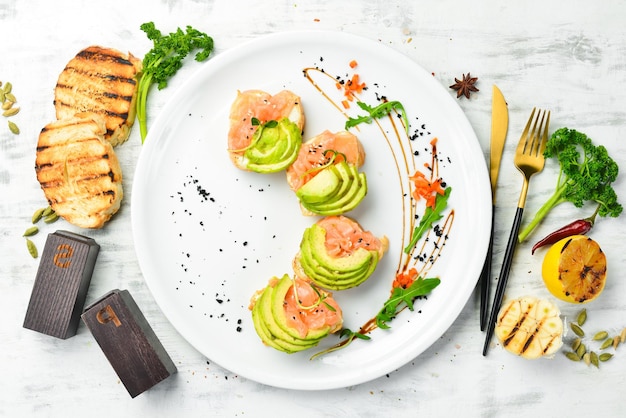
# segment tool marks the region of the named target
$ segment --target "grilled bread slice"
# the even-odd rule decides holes
[[[104,119],[98,115],[88,114],[78,114],[74,117],[59,120],[46,125],[41,131],[38,142],[35,168],[38,180],[50,205],[58,215],[74,225],[84,228],[101,228],[119,209],[123,195],[121,167],[112,146],[104,137],[106,130]]]
[[[106,126],[105,138],[114,146],[123,143],[128,137],[135,118],[135,104],[137,89],[137,77],[141,70],[141,61],[131,54],[124,54],[117,50],[95,46],[90,46],[77,54],[67,65],[60,75],[56,84],[54,105],[57,119],[64,119],[73,117],[77,113],[92,113],[100,115],[104,118]]]

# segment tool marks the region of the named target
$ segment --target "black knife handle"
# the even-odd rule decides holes
[[[488,350],[491,339],[494,331],[497,318],[502,302],[508,279],[513,257],[518,240],[518,235],[521,223],[523,211],[523,208],[518,207],[514,218],[513,225],[508,241],[499,277],[493,304],[491,310],[487,333],[483,349],[483,356],[485,356]]]
[[[493,246],[495,211],[495,204],[492,207],[492,220],[489,244],[485,261],[479,280],[480,286],[480,327],[481,331],[484,331],[488,320],[489,312],[489,297],[491,281],[491,270]]]

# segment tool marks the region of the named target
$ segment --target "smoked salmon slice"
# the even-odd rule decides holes
[[[334,154],[335,160],[338,164],[344,157],[348,164],[352,164],[358,168],[362,166],[365,160],[365,151],[359,139],[353,134],[347,131],[333,132],[326,130],[302,144],[296,160],[287,170],[287,180],[292,190],[296,191],[320,172],[314,169],[327,164]],[[329,150],[335,153],[328,153]],[[337,158],[338,155],[342,157]]]

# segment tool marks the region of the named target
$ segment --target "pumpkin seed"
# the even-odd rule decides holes
[[[578,357],[582,358],[585,353],[587,352],[585,344],[583,344],[581,343],[575,351],[578,356]]]
[[[14,134],[17,135],[21,134],[20,133],[19,127],[12,121],[8,121],[9,130]]]
[[[584,337],[585,334],[581,327],[575,323],[571,322],[573,323],[570,323],[570,327],[575,334],[580,337]]]
[[[569,360],[577,362],[581,360],[581,358],[574,352],[566,352],[565,355]]]
[[[11,93],[12,89],[12,83],[10,82],[6,82],[3,88],[4,93]]]
[[[613,338],[609,338],[605,339],[601,346],[600,345],[600,350],[604,350],[613,345]]]
[[[597,353],[596,353],[592,351],[590,354],[590,361],[594,366],[599,367],[599,359]]]
[[[581,344],[582,340],[579,338],[577,338],[572,342],[571,347],[573,351],[576,351],[578,349]]]
[[[621,332],[620,337],[621,343],[625,343],[626,341],[626,328],[624,328]]]
[[[55,214],[54,212],[49,215],[44,217],[43,220],[46,224],[48,224],[53,223],[57,221],[59,217],[56,213]]]
[[[38,233],[39,232],[39,228],[36,226],[32,226],[28,228],[27,228],[24,233],[23,236],[28,237],[28,236],[32,236]]]
[[[588,352],[586,353],[585,353],[582,359],[588,367],[590,365],[591,361],[591,356],[589,352]]]
[[[586,321],[587,319],[587,313],[586,309],[582,309],[577,316],[577,317],[576,321],[578,325],[582,327]]]
[[[46,208],[40,208],[35,211],[32,216],[32,223],[35,224],[40,221]]]
[[[28,251],[33,258],[37,258],[38,256],[38,251],[36,246],[33,241],[29,240],[31,239],[26,238],[26,242]]]
[[[608,336],[608,332],[604,331],[599,331],[601,332],[596,333],[593,338],[594,341],[601,341],[607,338]]]
[[[5,96],[5,100],[15,103],[18,101],[13,93],[5,93],[4,96]]]
[[[613,354],[609,353],[604,353],[599,355],[599,360],[603,362],[605,362],[609,360],[613,357]]]
[[[617,336],[613,337],[613,348],[616,350],[621,341],[619,335],[615,335]]]
[[[2,110],[6,110],[10,109],[13,105],[14,103],[10,101],[3,101],[2,105],[1,106]]]
[[[11,107],[11,108],[6,110],[3,112],[3,116],[8,117],[16,115],[19,112],[20,108],[18,107]],[[5,102],[8,103],[10,102]]]

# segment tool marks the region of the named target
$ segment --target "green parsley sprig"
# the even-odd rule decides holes
[[[153,48],[144,56],[142,74],[138,85],[136,111],[140,129],[142,144],[147,134],[147,99],[150,88],[155,83],[159,90],[165,88],[169,79],[182,67],[184,58],[192,51],[199,49],[195,56],[195,60],[199,62],[206,60],[212,51],[214,45],[213,40],[210,36],[187,25],[185,32],[178,27],[177,31],[165,36],[156,28],[154,22],[146,22],[139,27],[153,43]]]
[[[602,145],[594,145],[592,141],[586,134],[565,127],[557,130],[552,134],[546,145],[544,155],[546,159],[556,159],[559,165],[559,172],[556,186],[553,193],[548,199],[538,210],[529,224],[521,230],[518,237],[519,242],[523,242],[555,206],[565,202],[570,202],[576,207],[581,207],[587,202],[595,203],[599,205],[598,215],[602,217],[618,217],[624,208],[618,201],[616,192],[612,186],[617,177],[619,170],[617,162],[608,154],[608,150]]]

